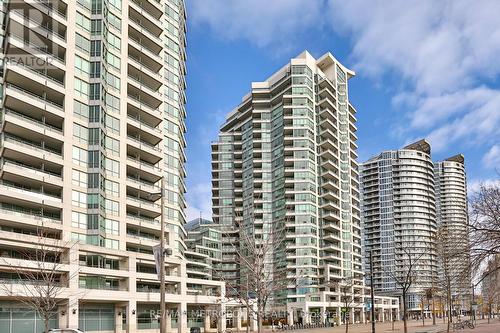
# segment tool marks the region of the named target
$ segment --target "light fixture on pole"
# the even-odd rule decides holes
[[[374,250],[370,249],[369,264],[370,262],[370,283],[371,303],[371,321],[372,333],[375,333],[375,309],[374,288],[373,267],[373,251]]]
[[[160,223],[161,226],[160,231],[160,244],[153,247],[153,251],[156,263],[157,271],[159,275],[160,285],[160,333],[166,333],[166,316],[165,293],[165,255],[172,255],[172,248],[165,248],[165,223],[164,219],[165,199],[165,192],[164,176],[162,176],[161,181],[161,193],[154,193],[160,196],[161,201],[160,206],[161,206]]]

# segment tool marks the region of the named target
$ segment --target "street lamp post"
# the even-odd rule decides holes
[[[472,285],[472,294],[471,307],[471,311],[470,315],[471,317],[471,321],[474,322],[475,320],[475,286],[473,282]]]
[[[165,190],[164,175],[161,179],[161,192],[152,194],[150,196],[156,195],[160,195],[160,204],[161,208],[160,217],[160,242],[158,254],[159,255],[155,254],[155,259],[157,262],[157,271],[159,267],[160,292],[160,333],[166,333],[166,315],[165,292],[166,287],[165,284],[165,255],[171,255],[173,251],[169,248],[165,248],[165,224],[164,217],[165,195]],[[154,252],[157,247],[155,245]]]
[[[370,255],[369,259],[370,263],[370,278],[371,286],[370,284],[371,300],[371,321],[372,333],[375,333],[375,304],[374,291],[373,264],[373,258],[372,254],[373,250],[371,249],[370,249]]]
[[[161,263],[160,268],[160,312],[161,316],[160,327],[160,333],[166,333],[166,317],[165,294],[165,265],[164,261],[165,255],[165,248],[164,244],[165,238],[164,231],[165,233],[164,216],[164,208],[165,192],[164,176],[162,176],[161,183],[161,199],[160,203],[161,209],[160,222],[161,226],[160,243]]]

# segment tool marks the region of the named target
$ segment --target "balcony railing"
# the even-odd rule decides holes
[[[158,133],[161,134],[162,132],[161,128],[157,127],[153,127],[141,121],[139,117],[133,117],[129,115],[126,117],[128,118],[135,121],[139,122],[140,126],[143,127],[143,126],[150,130]]]
[[[31,68],[28,66],[23,65],[19,63],[17,63],[13,66],[18,66],[28,71],[37,75],[39,75],[52,82],[62,87],[64,87],[64,83],[63,80],[60,80],[50,76],[40,71],[35,70]]]
[[[64,18],[66,18],[66,13],[58,9],[54,9],[53,5],[52,7],[52,2],[45,0],[36,0],[36,1],[50,10],[50,11],[55,12]]]
[[[144,108],[153,113],[158,113],[158,116],[162,117],[161,116],[161,112],[159,108],[154,108],[145,103],[140,99],[135,96],[128,94],[127,97],[135,101],[140,104],[141,108],[143,107]]]
[[[62,222],[60,218],[61,217],[49,217],[47,213],[44,213],[43,217],[39,212],[26,209],[22,209],[14,207],[0,206],[0,211],[1,213],[13,215],[21,217],[43,221],[51,222],[59,224],[63,223]]]
[[[10,165],[14,167],[21,168],[25,168],[31,170],[35,172],[35,174],[46,175],[54,176],[58,178],[62,178],[61,175],[56,173],[45,170],[43,170],[18,162],[10,160],[5,160],[4,165]]]
[[[159,192],[161,191],[161,187],[156,185],[153,183],[146,182],[141,180],[139,180],[133,177],[127,176],[127,180],[132,182],[141,186],[146,186],[158,191]]]
[[[127,157],[127,160],[130,161],[137,163],[148,168],[154,169],[156,171],[162,171],[160,170],[162,169],[157,166],[147,162],[130,157]]]
[[[62,58],[48,51],[47,47],[42,47],[33,43],[30,41],[22,37],[12,33],[8,33],[8,37],[16,40],[22,43],[26,46],[26,45],[36,50],[41,52],[46,55],[57,59],[64,64],[65,64],[65,59]]]
[[[148,75],[153,76],[158,79],[160,80],[162,79],[162,75],[156,70],[152,68],[145,64],[135,57],[130,55],[127,57],[138,66],[141,67],[143,67],[150,71],[148,74]]]
[[[48,283],[45,281],[40,280],[22,279],[0,279],[0,284],[9,284],[30,285],[45,285]],[[50,285],[56,287],[54,286],[63,287],[61,288],[67,287],[67,286],[60,282],[56,282],[52,281]]]
[[[152,219],[144,217],[136,216],[138,215],[127,214],[127,219],[131,219],[132,220],[137,221],[140,223],[146,223],[154,225],[160,225],[160,221],[155,219]]]
[[[132,237],[132,238],[144,240],[149,241],[157,241],[161,238],[158,236],[149,235],[143,234],[138,234],[128,233],[127,231],[127,237]]]
[[[153,202],[142,199],[128,195],[127,196],[127,200],[130,200],[140,204],[142,204],[154,207],[154,208],[158,208],[162,207],[160,205]]]
[[[25,187],[12,183],[4,181],[0,183],[0,189],[4,188],[8,190],[13,190],[17,192],[23,193],[31,195],[36,196],[42,199],[47,198],[54,201],[61,202],[62,202],[62,200],[60,196],[45,193],[38,190],[27,187]]]
[[[138,44],[140,49],[143,51],[145,50],[147,54],[148,54],[153,58],[161,63],[161,56],[153,50],[151,49],[139,40],[132,35],[129,34],[129,40],[131,40]]]
[[[22,15],[18,12],[13,11],[11,12],[16,13],[24,19],[22,20],[29,22],[33,24],[33,26],[40,28],[49,34],[58,36],[59,37],[64,40],[66,39],[66,38],[65,34],[60,33],[56,31],[52,30],[45,26],[40,22],[28,16],[24,15]]]
[[[63,131],[60,129],[54,126],[48,124],[36,119],[23,114],[18,112],[11,109],[5,108],[5,114],[10,115],[23,120],[31,123],[37,126],[43,127],[51,131],[57,132],[57,133],[62,135]]]
[[[63,111],[63,105],[46,99],[34,93],[24,89],[16,85],[9,83],[6,84],[7,88],[15,90],[23,94],[28,95],[42,102],[43,103],[48,103],[60,110]]]
[[[159,145],[153,145],[144,141],[138,139],[132,136],[128,135],[128,139],[137,143],[140,145],[144,145],[154,150],[161,152],[161,149]]]
[[[6,136],[5,134],[4,140],[7,142],[14,142],[21,145],[31,148],[42,150],[51,154],[54,154],[60,157],[62,157],[62,153],[61,152],[51,148],[46,147],[42,147],[41,145],[16,137],[7,134]]]
[[[139,85],[141,87],[147,89],[149,94],[163,96],[163,95],[160,90],[156,90],[150,87],[143,82],[139,81],[141,80],[131,75],[128,75],[128,78],[132,81]]]

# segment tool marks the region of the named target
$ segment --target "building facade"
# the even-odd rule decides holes
[[[222,234],[220,228],[211,221],[205,219],[199,218],[188,222],[185,227],[187,234],[185,241],[187,248],[185,253],[187,261],[187,271],[188,277],[213,280],[220,279],[220,271],[222,263]]]
[[[470,264],[468,218],[467,209],[467,189],[465,163],[464,156],[460,154],[435,163],[434,164],[437,222],[438,229],[440,233],[438,240],[442,245],[442,250],[446,255],[446,259],[444,263],[442,259],[439,260],[439,273],[442,279],[444,273],[448,274],[452,281],[452,297],[457,303],[461,304],[462,311],[467,311],[471,293],[471,273],[469,270]]]
[[[157,332],[159,323],[152,313],[159,309],[159,284],[151,247],[159,242],[161,212],[166,224],[166,238],[173,253],[167,260],[167,306],[184,314],[190,306],[214,305],[217,300],[213,295],[225,293],[223,283],[187,277],[185,254],[185,142],[185,101],[186,17],[184,1],[178,0],[115,0],[41,1],[3,0],[2,4],[2,63],[0,83],[1,112],[0,153],[0,276],[3,284],[17,290],[40,281],[29,281],[19,269],[28,271],[34,267],[26,255],[37,251],[41,244],[48,243],[53,251],[63,253],[58,279],[62,291],[57,296],[65,301],[54,314],[51,327],[79,327],[88,332]],[[40,321],[33,312],[17,302],[15,295],[2,289],[0,293],[0,332],[33,333],[39,331]],[[166,324],[187,332],[188,318],[184,315]],[[160,193],[164,193],[165,207],[160,206]],[[190,325],[198,325],[194,319],[189,318]],[[160,188],[162,177],[166,188]]]
[[[432,287],[438,272],[435,244],[435,238],[437,230],[434,168],[431,158],[430,146],[424,139],[398,150],[385,151],[361,165],[361,177],[363,238],[365,253],[365,272],[369,269],[369,254],[372,253],[373,275],[374,288],[377,293],[393,296],[401,296],[401,285],[396,282],[403,279],[408,272],[409,264],[413,262],[413,275],[417,276],[408,293],[407,306],[410,311],[421,311],[421,296],[427,289]]]
[[[476,318],[480,318],[480,315],[484,315],[491,318],[499,318],[500,312],[500,272],[497,268],[499,267],[500,263],[500,256],[496,255],[488,260],[486,268],[486,271],[492,272],[485,276],[481,284],[481,288],[482,304],[476,310]],[[480,303],[476,301],[478,304]]]
[[[251,234],[257,243],[278,231],[284,231],[284,242],[271,253],[268,268],[278,276],[284,268],[288,277],[295,282],[277,293],[271,302],[275,308],[297,309],[308,312],[329,309],[332,316],[340,316],[340,297],[338,284],[349,284],[349,293],[353,298],[357,314],[351,316],[361,322],[364,305],[364,293],[361,246],[361,230],[355,116],[356,111],[348,99],[348,79],[354,76],[354,72],[346,68],[329,53],[317,59],[305,51],[263,82],[253,82],[251,92],[244,97],[238,107],[229,114],[220,130],[218,140],[212,144],[212,180],[213,220],[224,229],[223,240],[230,237],[237,245],[238,235]],[[231,264],[234,253],[223,251],[222,260],[227,266],[226,275],[240,282],[244,280],[243,268]]]

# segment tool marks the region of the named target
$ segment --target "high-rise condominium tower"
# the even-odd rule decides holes
[[[51,251],[47,258],[60,258],[53,253],[63,252],[57,278],[61,291],[58,297],[65,300],[54,313],[50,326],[83,328],[87,332],[99,331],[136,332],[159,327],[153,311],[159,309],[159,284],[151,247],[160,239],[160,217],[163,208],[168,244],[174,253],[167,260],[167,306],[184,311],[195,299],[210,304],[214,298],[204,293],[212,288],[223,289],[221,282],[198,282],[186,278],[184,231],[185,89],[186,14],[183,0],[49,0],[39,1],[5,0],[1,2],[3,15],[1,88],[0,199],[0,277],[16,289],[23,285],[40,283],[21,271],[36,268],[33,257],[42,243],[49,243]],[[40,332],[40,318],[25,305],[16,303],[14,296],[2,289],[0,332]],[[164,207],[160,207],[161,177],[165,178]],[[183,315],[177,325],[183,332],[187,331],[187,318]],[[196,286],[206,284],[202,291]]]
[[[238,231],[254,233],[257,243],[278,228],[285,226],[285,246],[274,251],[269,269],[276,270],[284,268],[289,276],[297,277],[296,282],[275,296],[274,305],[316,301],[338,302],[338,290],[331,286],[336,282],[349,279],[357,301],[362,304],[362,274],[359,194],[355,116],[356,111],[349,102],[347,81],[355,74],[342,65],[329,52],[316,60],[305,51],[265,81],[252,83],[252,90],[235,110],[228,115],[220,130],[218,141],[212,144],[212,169],[213,217],[215,222],[238,235]],[[234,279],[244,278],[235,263],[232,267],[225,265],[227,275]],[[233,253],[222,251],[223,263],[232,262]]]
[[[424,139],[394,151],[385,151],[361,165],[363,238],[366,255],[366,268],[369,268],[368,255],[372,250],[374,277],[373,281],[375,292],[393,296],[400,295],[401,286],[396,283],[395,278],[399,280],[407,273],[411,261],[415,263],[412,274],[418,277],[411,287],[407,301],[408,309],[418,311],[420,304],[420,294],[426,289],[431,287],[437,273],[437,262],[434,243],[437,229],[434,169],[430,154],[430,146]]]
[[[434,163],[435,183],[437,218],[437,224],[441,235],[437,238],[440,243],[442,254],[439,258],[439,273],[442,277],[446,273],[451,280],[452,292],[452,298],[463,304],[467,303],[471,291],[470,282],[470,274],[468,270],[470,260],[469,251],[468,223],[467,206],[467,194],[466,175],[463,155],[459,154],[451,157],[439,162]],[[467,310],[466,306],[463,310]]]

